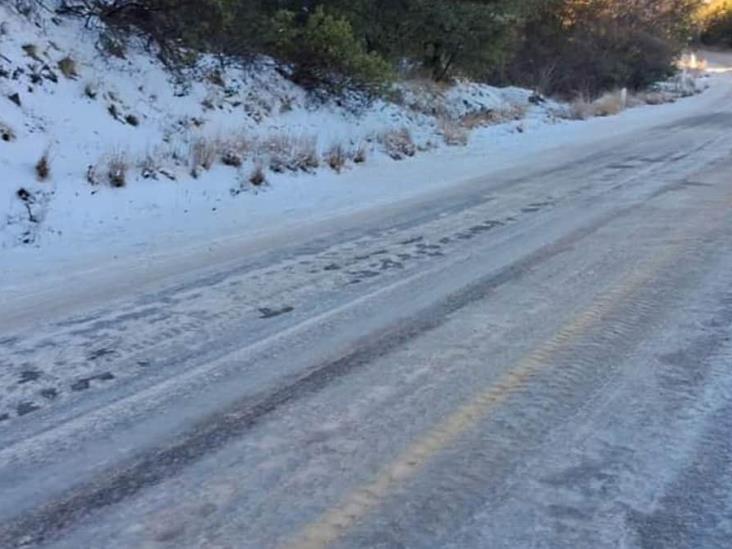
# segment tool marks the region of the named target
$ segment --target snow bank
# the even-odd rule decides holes
[[[19,15],[8,4],[0,5],[0,180],[0,280],[16,275],[27,262],[53,262],[56,268],[75,257],[140,253],[190,242],[265,230],[272,224],[391,200],[424,187],[477,175],[501,155],[501,146],[528,147],[539,141],[557,142],[558,132],[566,132],[565,107],[518,88],[500,89],[468,81],[444,88],[424,81],[400,84],[396,101],[366,101],[359,95],[322,102],[284,78],[267,58],[245,67],[223,66],[215,59],[204,59],[185,74],[173,75],[142,47],[130,46],[123,59],[101,53],[99,31],[85,28],[82,21],[42,13],[33,22]],[[35,164],[47,153],[51,174],[42,182],[36,175]],[[267,185],[252,185],[252,173],[261,166]],[[115,188],[110,172],[122,171],[124,188]],[[451,150],[445,143],[464,142],[470,146]],[[544,131],[561,122],[558,131]],[[331,161],[336,154],[346,165]]]

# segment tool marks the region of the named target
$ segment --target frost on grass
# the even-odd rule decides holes
[[[50,151],[46,149],[35,165],[35,170],[38,181],[46,181],[49,177],[51,172],[50,161]]]
[[[406,127],[388,130],[379,135],[379,141],[384,148],[384,151],[394,160],[402,160],[408,157],[412,157],[416,154],[417,149],[413,139],[411,131]]]

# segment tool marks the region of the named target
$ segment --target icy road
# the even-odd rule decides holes
[[[0,322],[0,547],[399,548],[730,548],[732,535],[732,88],[725,82],[689,108],[658,116],[632,130],[537,154],[503,170],[383,206],[254,239],[232,240],[216,252],[146,269],[101,268],[44,290],[2,296]]]

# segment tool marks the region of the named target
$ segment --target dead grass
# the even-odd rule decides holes
[[[342,144],[335,144],[328,149],[325,153],[325,159],[329,167],[337,173],[341,172],[345,166],[347,161],[347,154]]]
[[[455,121],[449,118],[443,118],[439,120],[439,129],[444,141],[447,146],[467,146],[470,135],[470,129]]]
[[[593,116],[592,102],[582,95],[574,99],[569,105],[567,114],[569,119],[578,120],[585,120]]]
[[[68,79],[75,79],[79,76],[77,64],[75,60],[71,56],[66,56],[58,62],[58,67],[61,73]]]
[[[50,151],[47,149],[36,163],[35,168],[36,176],[39,181],[46,181],[50,176],[51,171],[49,154],[50,156]]]
[[[368,148],[366,143],[361,143],[353,150],[352,157],[352,161],[356,164],[362,164],[366,162],[368,158]]]
[[[87,82],[84,87],[84,95],[90,99],[95,100],[98,95],[98,84],[91,82]]]
[[[293,137],[285,135],[275,135],[266,138],[258,143],[256,147],[257,156],[268,159],[269,168],[276,173],[283,173],[287,171],[295,172],[300,171],[311,172],[318,168],[320,164],[317,148],[317,139],[313,137]]]
[[[191,145],[189,154],[191,169],[191,175],[195,178],[197,178],[201,169],[208,171],[213,167],[217,157],[219,149],[219,141],[215,139],[203,138],[196,139]]]
[[[207,73],[206,78],[209,82],[222,88],[226,88],[226,83],[224,79],[223,74],[218,70],[213,70]]]
[[[127,175],[129,164],[127,157],[122,153],[115,153],[109,157],[106,168],[107,179],[110,185],[115,188],[121,188],[126,186],[127,182]]]
[[[139,168],[141,176],[145,179],[157,179],[157,175],[161,170],[161,160],[162,154],[158,149],[154,152],[149,152],[137,163],[137,167]]]
[[[604,117],[616,115],[625,110],[627,99],[627,92],[621,91],[608,92],[593,102],[594,116]]]
[[[477,128],[501,124],[513,121],[518,121],[524,118],[528,110],[528,105],[513,105],[502,109],[491,109],[469,114],[465,116],[461,119],[461,125],[469,130],[473,130]]]
[[[253,186],[258,187],[266,183],[266,176],[263,168],[261,164],[257,164],[254,168],[251,174],[250,173],[249,181]]]
[[[26,55],[39,62],[42,61],[39,54],[39,50],[37,45],[32,43],[28,43],[21,46]]]
[[[384,132],[378,136],[378,141],[383,147],[385,152],[394,160],[402,160],[408,157],[413,157],[416,153],[416,147],[409,129],[405,127],[401,128],[393,129]]]

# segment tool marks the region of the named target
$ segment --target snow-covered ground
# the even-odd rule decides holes
[[[124,60],[99,53],[99,30],[85,28],[81,21],[42,16],[34,21],[20,16],[7,4],[0,6],[0,131],[5,137],[0,142],[0,282],[5,290],[34,279],[60,277],[70,269],[90,269],[128,256],[160,258],[185,248],[206,246],[221,240],[245,238],[305,222],[375,207],[531,160],[536,153],[625,132],[663,116],[678,116],[710,99],[714,92],[661,107],[640,107],[615,117],[576,122],[564,120],[567,107],[551,101],[536,102],[530,90],[502,89],[467,82],[445,89],[414,83],[402,85],[400,101],[364,103],[356,96],[323,104],[281,76],[274,64],[265,60],[247,68],[221,67],[213,60],[203,60],[194,71],[178,79],[141,48],[130,47]],[[47,153],[51,174],[39,180],[35,164]],[[260,166],[266,178],[265,185],[252,185],[252,176]],[[115,172],[124,172],[124,188],[113,187]]]

